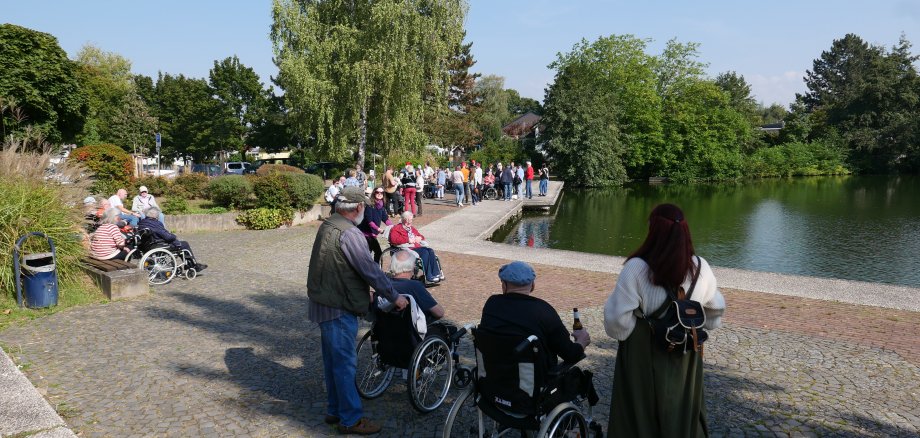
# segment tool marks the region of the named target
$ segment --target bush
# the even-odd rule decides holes
[[[240,224],[245,226],[249,229],[258,230],[273,229],[277,228],[286,223],[290,222],[292,215],[292,210],[284,208],[257,208],[242,212],[238,215],[236,221]]]
[[[284,176],[288,179],[289,188],[289,192],[291,199],[291,207],[300,211],[304,211],[312,207],[325,191],[323,180],[318,176],[310,174],[288,174]]]
[[[165,201],[162,206],[164,214],[184,214],[189,211],[189,207],[188,203],[185,198],[179,197],[171,197]]]
[[[185,200],[193,198],[192,194],[188,192],[185,186],[172,183],[168,188],[165,193],[171,198],[180,198]]]
[[[142,186],[146,186],[150,194],[156,196],[161,196],[169,192],[170,182],[165,177],[145,176],[136,180],[134,190],[128,190],[133,194],[137,193],[136,189]]]
[[[245,177],[238,175],[228,175],[215,178],[210,181],[208,185],[207,191],[209,199],[221,206],[229,208],[241,208],[245,206],[249,203],[249,199],[253,192],[252,184]]]
[[[84,164],[94,175],[94,182],[92,188],[93,193],[113,194],[118,188],[129,187],[134,171],[134,163],[133,158],[118,146],[111,144],[98,144],[80,147],[75,149],[71,152],[70,157]]]
[[[178,186],[183,187],[186,193],[193,198],[204,198],[206,194],[206,190],[208,186],[209,179],[206,175],[199,173],[180,174],[173,180],[172,185],[173,187]]]
[[[270,174],[255,178],[253,186],[253,190],[257,200],[257,206],[267,208],[286,208],[292,205],[292,198],[288,180],[285,174]]]
[[[302,169],[292,166],[284,164],[263,164],[256,170],[256,174],[261,176],[273,174],[278,173],[288,173],[301,174],[306,173]]]

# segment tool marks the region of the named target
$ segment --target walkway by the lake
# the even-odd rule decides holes
[[[334,432],[323,423],[325,397],[317,327],[307,321],[305,285],[309,255],[316,225],[258,232],[244,231],[188,235],[188,239],[210,268],[196,281],[177,280],[144,299],[77,308],[4,330],[0,337],[30,379],[80,436],[328,436]],[[736,276],[722,269],[717,274],[729,305],[723,329],[713,332],[705,350],[707,407],[714,436],[916,436],[920,431],[920,340],[915,335],[916,311],[899,310],[900,300],[884,295],[878,307],[823,299],[837,295],[837,282],[815,283],[815,298],[797,289],[806,279],[751,273]],[[511,259],[529,259],[537,268],[537,294],[558,308],[564,321],[571,320],[570,308],[579,307],[593,339],[585,365],[595,371],[602,402],[594,413],[606,425],[616,348],[602,329],[602,305],[613,286],[621,259],[568,252],[512,247],[480,240],[491,226],[517,209],[519,202],[489,201],[475,207],[454,208],[449,200],[429,202],[417,222],[438,251],[448,280],[431,291],[447,310],[448,318],[459,322],[475,321],[487,296],[498,291],[497,267]],[[380,399],[365,402],[366,414],[385,423],[382,437],[437,437],[448,407],[422,417],[410,408],[403,383],[395,383]],[[778,289],[788,286],[797,292],[783,295],[764,292],[760,286]],[[741,291],[744,277],[755,287]]]

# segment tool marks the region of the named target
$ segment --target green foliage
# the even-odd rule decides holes
[[[515,161],[519,162],[523,157],[520,142],[508,137],[487,140],[483,147],[475,151],[470,155],[470,159],[483,163],[494,163],[501,162],[506,164]]]
[[[162,139],[161,155],[165,157],[191,156],[194,162],[205,162],[215,154],[222,147],[217,139],[224,138],[221,129],[227,128],[219,122],[229,117],[229,109],[222,106],[220,102],[212,96],[211,88],[205,80],[188,78],[183,75],[174,76],[167,74],[159,74],[155,89],[154,111],[159,120],[159,128]]]
[[[120,188],[129,188],[133,174],[134,163],[133,158],[118,146],[110,144],[99,144],[97,145],[89,145],[77,148],[71,152],[70,157],[84,164],[94,175],[94,182],[92,188],[93,193],[111,194]]]
[[[206,175],[198,173],[184,173],[176,177],[172,182],[172,186],[177,187],[182,187],[189,198],[202,198],[206,197],[206,191],[209,183],[209,179]]]
[[[82,222],[81,213],[78,206],[66,194],[63,186],[38,180],[0,175],[0,247],[7,249],[0,252],[0,265],[7,269],[0,269],[0,288],[5,298],[15,297],[14,278],[12,274],[12,249],[18,238],[29,232],[36,231],[44,233],[53,240],[56,247],[57,258],[56,265],[62,284],[72,285],[81,280],[80,258],[87,253],[82,244],[82,236],[79,226]],[[46,241],[38,237],[30,237],[24,244],[23,252],[28,253],[49,251]],[[2,302],[9,302],[4,298]]]
[[[186,199],[182,197],[170,196],[163,204],[163,212],[166,214],[183,214],[188,213],[189,209],[188,203]]]
[[[169,192],[170,184],[169,180],[163,177],[151,176],[144,176],[136,180],[133,189],[139,188],[141,186],[146,186],[150,194],[156,196],[161,196]],[[129,191],[134,192],[134,190]]]
[[[215,178],[209,181],[207,192],[210,199],[220,206],[231,208],[240,208],[245,207],[248,203],[253,191],[252,185],[248,179],[240,175],[227,175]]]
[[[291,199],[291,205],[295,210],[304,211],[312,207],[318,200],[325,190],[323,180],[318,176],[311,174],[298,174],[286,174],[284,175],[288,182]]]
[[[274,0],[273,5],[273,22],[271,36],[279,72],[277,82],[283,90],[293,130],[302,138],[314,137],[321,156],[338,161],[355,156],[360,163],[364,160],[367,139],[373,139],[375,152],[386,157],[394,153],[409,152],[421,149],[426,140],[418,129],[424,106],[424,95],[446,100],[449,81],[447,62],[462,40],[466,0],[435,2],[425,0],[359,0],[352,2],[305,2],[297,0]]]
[[[838,175],[850,173],[845,166],[844,161],[845,156],[840,148],[826,142],[815,141],[806,143],[800,142],[785,143],[777,146],[759,149],[748,158],[745,163],[745,174],[752,177],[780,177],[826,175]]]
[[[256,174],[261,176],[273,174],[278,173],[304,173],[304,170],[296,167],[284,164],[263,164],[256,170]]]
[[[241,212],[236,219],[238,223],[245,226],[249,229],[257,230],[276,229],[282,225],[290,222],[292,217],[292,210],[283,208],[257,208]]]
[[[269,96],[263,88],[258,76],[253,69],[241,64],[237,56],[232,56],[220,61],[214,61],[214,65],[209,74],[209,85],[222,109],[218,114],[222,117],[213,121],[219,128],[215,130],[213,140],[230,150],[242,150],[246,140],[253,128],[262,118],[262,114],[267,110]]]
[[[291,206],[292,201],[288,181],[285,175],[276,173],[257,177],[253,184],[253,191],[257,200],[257,206],[268,208],[278,208]]]
[[[28,117],[27,123],[41,131],[51,143],[71,142],[82,128],[87,110],[86,95],[77,77],[77,68],[58,44],[57,39],[51,35],[11,24],[0,24],[0,92],[0,96],[16,99],[19,106]],[[11,125],[16,121],[5,116],[0,118],[0,134],[3,138],[12,133]]]

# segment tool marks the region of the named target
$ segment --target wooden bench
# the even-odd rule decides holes
[[[94,280],[109,300],[114,300],[139,296],[149,293],[149,287],[147,274],[135,264],[119,260],[101,260],[90,257],[86,257],[82,259],[82,267]]]

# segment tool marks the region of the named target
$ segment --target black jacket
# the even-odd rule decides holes
[[[157,239],[162,240],[168,243],[171,243],[178,240],[177,236],[167,231],[163,225],[156,219],[145,217],[138,222],[138,230],[142,230],[147,229],[151,231]]]

